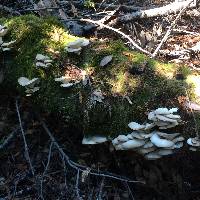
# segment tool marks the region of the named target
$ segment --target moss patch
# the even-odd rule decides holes
[[[21,76],[25,76],[29,78],[37,77],[41,79],[40,90],[30,98],[43,109],[49,112],[55,112],[61,114],[69,125],[75,125],[81,127],[86,134],[102,134],[111,136],[116,135],[130,131],[127,125],[130,121],[144,122],[147,112],[160,106],[174,107],[178,96],[185,95],[185,90],[188,86],[184,80],[176,80],[175,76],[180,70],[178,66],[171,64],[165,64],[149,58],[142,54],[127,49],[121,41],[93,41],[89,47],[83,49],[80,55],[65,52],[64,47],[69,42],[75,40],[75,37],[68,34],[59,22],[53,18],[41,19],[31,15],[2,20],[11,29],[6,39],[16,39],[15,49],[16,51],[13,62],[7,65],[7,76],[5,84],[18,89],[21,94],[25,95],[24,91],[17,83],[17,79]],[[54,78],[63,75],[70,64],[85,70],[90,76],[91,85],[84,86],[80,83],[68,89],[60,87],[58,82],[54,82]],[[46,70],[36,68],[34,59],[37,53],[41,53],[49,56],[54,59],[53,66]],[[103,103],[92,104],[90,100],[91,94],[94,89],[100,89],[104,97]],[[98,66],[101,60],[105,55],[113,55],[113,60],[107,65],[103,67]],[[130,99],[131,103],[126,99]]]

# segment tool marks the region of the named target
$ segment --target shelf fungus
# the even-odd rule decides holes
[[[151,160],[155,160],[174,153],[178,149],[182,147],[185,139],[180,133],[165,133],[154,129],[157,125],[161,129],[165,129],[170,128],[177,125],[181,121],[179,115],[173,114],[179,110],[176,108],[169,109],[165,108],[159,108],[149,113],[148,119],[153,121],[152,123],[140,124],[136,122],[129,122],[128,126],[133,132],[121,135],[120,135],[112,140],[112,144],[116,150],[131,150],[143,155],[146,159]],[[190,138],[187,143],[193,147],[200,146],[200,140]],[[152,131],[152,127],[154,130]]]
[[[169,134],[161,132],[155,131],[154,131],[150,133],[146,133],[142,131],[134,131],[130,134],[124,135],[120,135],[116,138],[112,140],[112,143],[116,150],[132,150],[137,152],[140,154],[144,155],[145,158],[150,160],[154,160],[162,157],[168,155],[173,154],[175,150],[182,147],[183,145],[184,138],[178,133]]]
[[[40,88],[36,86],[35,85],[39,83],[39,78],[35,78],[31,79],[31,80],[25,77],[21,77],[18,79],[18,83],[22,86],[26,88],[26,91],[25,91],[29,97],[32,93],[33,93],[39,90]]]
[[[80,52],[82,48],[83,47],[89,45],[90,41],[89,43],[89,40],[83,38],[79,38],[73,42],[69,42],[65,48],[65,49],[67,52],[71,52],[80,53]]]
[[[36,67],[48,68],[51,64],[52,66],[52,62],[54,62],[47,56],[41,54],[37,54],[36,57]]]
[[[171,128],[176,126],[181,122],[180,115],[175,115],[174,113],[178,111],[178,108],[166,109],[168,108],[159,108],[153,111],[148,114],[148,119],[153,121],[155,125],[156,125],[160,128],[158,129],[166,129]]]

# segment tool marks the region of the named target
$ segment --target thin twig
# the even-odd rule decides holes
[[[128,183],[127,182],[125,183],[129,193],[129,195],[131,198],[133,200],[135,199],[130,188]]]
[[[28,146],[27,144],[25,135],[22,123],[20,114],[19,109],[18,101],[16,98],[16,104],[15,102],[16,108],[17,113],[20,126],[22,136],[24,143],[25,153],[25,157],[27,160],[30,166],[31,171],[33,176],[34,176],[34,169],[32,165],[29,153]]]
[[[115,28],[109,26],[102,23],[98,21],[96,21],[89,19],[80,19],[80,21],[87,22],[91,23],[96,24],[102,27],[113,31],[121,35],[129,41],[133,46],[133,47],[146,54],[151,56],[153,55],[149,52],[140,47],[140,46],[133,41],[134,40],[129,37],[129,36]]]

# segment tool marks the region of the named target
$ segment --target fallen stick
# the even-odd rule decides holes
[[[80,172],[83,172],[89,169],[88,168],[87,166],[84,166],[74,162],[71,160],[70,159],[57,142],[45,123],[45,122],[41,120],[42,127],[43,127],[46,132],[49,136],[51,140],[51,142],[53,142],[55,146],[58,150],[62,156],[63,158],[70,167]],[[117,180],[122,181],[136,183],[140,183],[145,184],[145,182],[143,181],[137,181],[117,175],[108,172],[104,172],[100,170],[91,169],[90,167],[90,171],[89,174],[92,175],[108,178]]]
[[[20,126],[22,137],[24,142],[25,154],[25,158],[27,159],[27,163],[28,161],[33,177],[34,175],[34,169],[32,165],[29,153],[28,146],[27,144],[25,135],[21,119],[21,117],[19,109],[18,101],[16,98],[16,104],[15,102],[16,108],[17,113]]]
[[[139,45],[132,40],[129,36],[115,28],[109,26],[102,23],[98,21],[96,21],[89,19],[80,19],[80,21],[92,23],[98,25],[102,27],[113,31],[119,34],[125,38],[132,44],[134,48],[150,56],[152,56],[152,54],[139,46]]]
[[[127,14],[123,16],[118,18],[118,21],[124,22],[134,20],[132,19],[141,18],[149,18],[154,17],[163,16],[171,14],[174,14],[178,12],[184,8],[189,4],[191,5],[188,7],[192,8],[196,7],[196,3],[195,0],[193,4],[190,3],[194,1],[192,0],[186,0],[188,1],[184,1],[180,2],[176,1],[165,6],[157,8],[150,9],[137,11],[138,12],[133,12],[129,14]]]

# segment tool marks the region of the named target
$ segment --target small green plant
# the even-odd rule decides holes
[[[95,7],[95,3],[91,0],[85,0],[84,2],[84,6],[88,8],[94,8]]]

